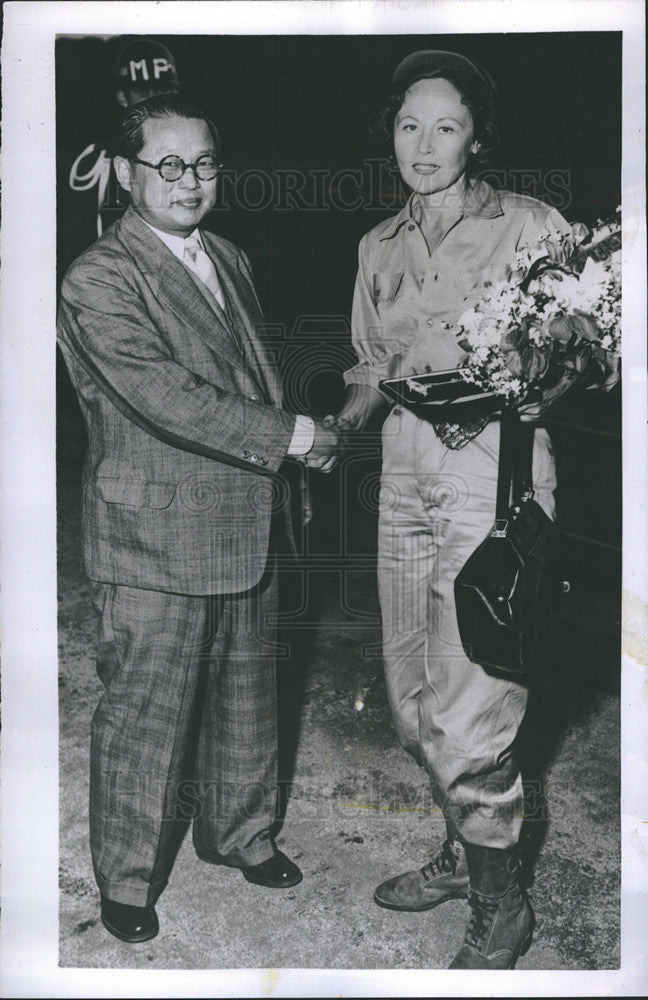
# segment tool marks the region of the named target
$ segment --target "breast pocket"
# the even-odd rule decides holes
[[[373,278],[373,291],[374,303],[377,307],[379,303],[392,302],[399,296],[403,280],[404,272],[375,272]]]

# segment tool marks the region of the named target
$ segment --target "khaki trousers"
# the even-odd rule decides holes
[[[492,420],[478,437],[458,451],[448,450],[436,437],[432,425],[397,407],[389,416],[383,429],[383,467],[380,497],[378,568],[387,690],[397,732],[404,747],[429,774],[434,801],[443,812],[450,833],[472,844],[506,849],[517,843],[523,816],[522,780],[511,749],[526,709],[527,689],[510,681],[492,678],[465,656],[459,637],[454,599],[454,580],[460,568],[485,536],[494,522],[500,423]],[[536,498],[548,515],[554,517],[555,469],[547,431],[535,429],[533,473]]]

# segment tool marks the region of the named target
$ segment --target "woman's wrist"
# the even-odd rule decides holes
[[[370,385],[353,383],[348,386],[345,400],[342,408],[337,415],[326,418],[342,429],[349,430],[362,430],[372,415],[382,406],[386,405],[385,400],[381,393]]]

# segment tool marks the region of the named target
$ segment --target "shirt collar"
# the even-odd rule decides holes
[[[469,184],[463,209],[463,217],[494,219],[504,214],[499,194],[486,181],[474,181]],[[391,223],[380,242],[393,238],[400,230],[405,223],[412,221],[419,223],[422,213],[419,194],[413,193],[401,210],[391,221]]]
[[[189,237],[185,238],[164,232],[155,227],[145,220],[141,219],[160,239],[177,258],[182,260],[184,254],[186,239],[191,238],[196,238],[204,251],[204,243],[199,228],[196,227]]]

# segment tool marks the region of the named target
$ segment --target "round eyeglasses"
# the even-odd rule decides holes
[[[192,169],[196,178],[203,181],[213,180],[222,166],[211,154],[205,154],[197,159],[193,164],[184,162],[180,157],[173,155],[166,156],[157,165],[138,158],[131,158],[131,162],[147,166],[158,171],[161,177],[168,182],[178,181],[184,174],[187,169]]]

